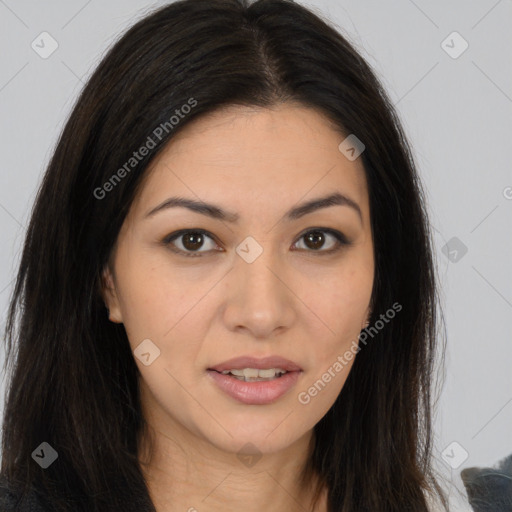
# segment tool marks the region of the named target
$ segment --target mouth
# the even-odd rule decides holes
[[[248,370],[247,376],[252,377],[257,377],[254,371],[269,370],[273,370],[280,373],[295,371],[302,371],[302,368],[296,363],[288,359],[275,355],[261,358],[250,356],[243,356],[230,359],[207,369],[222,373],[227,371],[231,372],[234,370]],[[262,374],[261,377],[271,377],[271,374]],[[237,376],[242,376],[238,372]]]
[[[272,356],[261,359],[245,356],[229,360],[207,369],[207,373],[211,376],[216,385],[229,396],[239,402],[251,405],[262,405],[275,402],[294,386],[303,370],[294,362],[279,356]]]
[[[238,369],[225,370],[221,372],[216,372],[224,375],[228,375],[245,382],[256,382],[269,381],[281,378],[284,375],[289,372],[283,369],[277,368],[262,369],[248,368]]]

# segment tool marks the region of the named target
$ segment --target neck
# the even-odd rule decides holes
[[[317,504],[313,506],[315,485],[319,480],[317,475],[306,475],[308,485],[302,485],[301,478],[314,446],[314,435],[312,430],[281,452],[262,455],[257,461],[238,457],[236,453],[228,453],[214,446],[206,440],[197,437],[185,429],[173,431],[171,436],[148,425],[146,432],[141,435],[139,445],[140,463],[152,501],[157,512],[200,512],[206,509],[211,512],[224,511],[228,508],[233,510],[256,511],[263,510],[285,512],[294,512],[300,509],[309,512],[327,512],[327,491],[323,489]]]

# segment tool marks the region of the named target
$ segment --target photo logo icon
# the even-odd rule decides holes
[[[42,442],[31,454],[32,458],[44,469],[46,469],[58,458],[58,454],[48,442]]]
[[[43,59],[49,58],[57,49],[59,45],[57,41],[47,32],[43,31],[32,41],[31,46],[34,51]]]
[[[452,31],[441,43],[441,48],[453,59],[457,59],[466,51],[469,46],[468,42],[463,38],[461,34],[456,31]]]
[[[338,147],[339,150],[348,160],[353,161],[357,159],[361,155],[365,149],[365,146],[361,140],[354,134],[351,134],[341,142]]]
[[[467,247],[460,239],[456,237],[452,237],[441,249],[443,254],[448,258],[451,263],[456,263],[462,259],[468,251]]]
[[[441,454],[443,459],[452,469],[456,469],[460,467],[467,459],[469,456],[469,454],[458,442],[454,441],[445,448]]]
[[[238,255],[248,263],[254,262],[262,253],[263,249],[259,243],[252,237],[248,236],[237,246],[236,251]]]
[[[151,365],[160,355],[160,349],[149,339],[145,339],[138,345],[134,351],[134,355],[146,366]]]
[[[247,467],[252,467],[261,459],[262,455],[260,451],[255,445],[251,443],[246,443],[242,448],[237,455],[238,459]]]

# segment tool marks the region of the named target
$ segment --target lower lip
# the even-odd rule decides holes
[[[222,374],[213,370],[208,370],[208,373],[213,379],[219,388],[236,400],[242,403],[250,405],[262,405],[271,403],[277,400],[281,397],[295,385],[301,372],[299,371],[291,371],[286,373],[280,377],[267,381],[246,382],[229,375]]]

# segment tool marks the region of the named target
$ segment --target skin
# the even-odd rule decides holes
[[[161,353],[148,367],[135,357],[140,373],[141,404],[155,447],[150,459],[148,437],[140,436],[140,459],[151,496],[158,512],[222,510],[271,511],[309,510],[312,488],[298,485],[299,472],[306,462],[314,427],[334,403],[355,360],[350,361],[308,404],[299,403],[298,392],[307,391],[350,347],[367,321],[374,275],[373,247],[367,187],[361,157],[351,162],[337,148],[344,137],[320,112],[290,102],[271,109],[235,106],[196,119],[177,134],[149,168],[141,188],[122,227],[108,265],[104,270],[104,297],[112,322],[123,323],[133,351],[144,339],[151,339]],[[277,354],[296,362],[303,370],[295,387],[275,402],[267,405],[246,405],[233,400],[215,385],[205,369],[242,354],[260,357]],[[181,196],[215,204],[240,216],[237,224],[215,219],[181,207],[165,209],[146,219],[145,214],[171,196]],[[320,209],[292,221],[283,220],[284,214],[297,204],[338,191],[352,198],[361,208],[362,221],[354,209],[338,205]],[[175,249],[202,254],[197,258],[175,253],[161,241],[176,230],[202,228],[212,236],[194,246],[183,236],[173,241]],[[336,239],[324,231],[324,241],[307,244],[307,230],[317,228],[339,230],[352,242],[329,255],[328,250],[337,247]],[[264,250],[254,262],[248,263],[234,251],[247,236],[253,237]],[[262,457],[250,467],[236,456],[249,441]],[[316,510],[327,511],[325,491]]]

